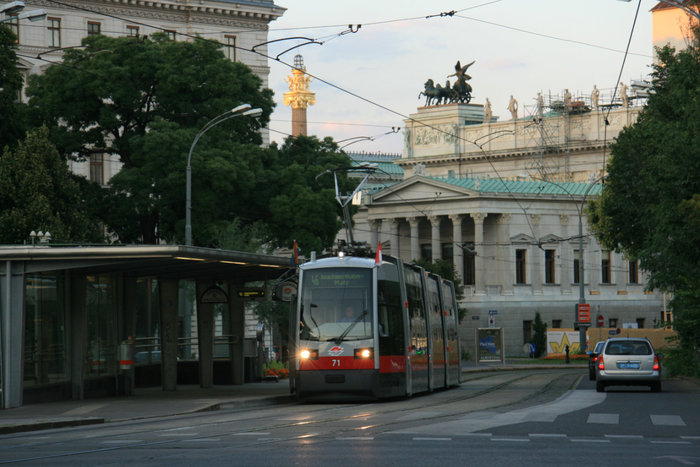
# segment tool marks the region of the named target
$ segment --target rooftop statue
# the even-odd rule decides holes
[[[471,100],[471,95],[472,87],[466,82],[472,78],[465,72],[475,61],[464,66],[458,61],[455,66],[455,72],[447,77],[456,76],[457,80],[451,87],[449,79],[446,83],[444,87],[438,83],[437,85],[432,79],[428,79],[424,84],[424,90],[420,92],[418,98],[422,96],[426,97],[426,106],[453,103],[463,103],[468,104]]]

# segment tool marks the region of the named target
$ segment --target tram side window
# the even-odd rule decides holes
[[[427,348],[427,328],[424,308],[423,303],[423,294],[420,273],[412,268],[406,267],[404,270],[406,286],[407,298],[409,309],[409,320],[411,341],[410,345],[420,354]]]
[[[402,304],[400,286],[397,267],[393,264],[382,265],[379,271],[378,280],[378,311],[379,335],[380,355],[391,355],[403,353],[404,344],[402,320]]]

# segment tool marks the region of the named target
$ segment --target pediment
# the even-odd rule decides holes
[[[389,188],[376,193],[372,197],[373,202],[384,203],[415,201],[421,201],[441,199],[478,197],[478,192],[442,181],[427,177],[418,175],[409,178]]]
[[[544,236],[539,239],[539,243],[542,245],[549,244],[557,244],[561,242],[563,238],[553,234],[549,234]]]
[[[523,233],[521,233],[514,236],[511,236],[510,239],[511,243],[520,243],[531,244],[536,243],[534,237],[528,235]]]

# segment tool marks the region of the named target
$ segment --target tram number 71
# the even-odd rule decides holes
[[[332,359],[332,367],[340,367],[341,365],[341,360],[339,359]]]

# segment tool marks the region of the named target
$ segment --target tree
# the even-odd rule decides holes
[[[216,44],[202,40],[187,42],[170,41],[164,34],[155,34],[146,38],[90,36],[83,40],[83,48],[66,50],[63,64],[50,67],[45,74],[31,77],[28,93],[35,122],[45,123],[50,129],[52,139],[63,156],[85,161],[93,155],[117,154],[123,167],[102,196],[102,219],[122,242],[156,243],[161,240],[173,241],[184,236],[185,168],[191,143],[203,125],[224,112],[244,102],[263,109],[260,121],[246,117],[231,118],[212,128],[198,143],[192,156],[193,204],[193,237],[199,245],[215,246],[214,230],[232,219],[237,210],[250,205],[249,189],[263,165],[264,154],[259,127],[267,122],[273,106],[272,91],[261,88],[262,81],[245,65],[227,60]]]
[[[422,267],[427,271],[434,273],[445,279],[452,281],[454,285],[456,298],[459,302],[464,296],[464,287],[460,276],[452,262],[439,259],[437,259],[433,262],[422,258],[414,262],[416,264]],[[458,320],[461,322],[469,310],[459,307],[458,310]]]
[[[25,141],[21,141],[15,150],[6,150],[0,161],[0,232],[0,243],[23,243],[29,239],[29,234],[32,230],[50,232],[54,241],[99,241],[101,237],[98,226],[87,213],[86,203],[80,184],[71,173],[56,149],[48,139],[48,131],[45,127],[29,132]]]
[[[700,31],[696,30],[696,40],[685,50],[678,52],[668,47],[658,50],[659,63],[654,66],[652,92],[636,123],[622,131],[611,147],[611,159],[607,168],[608,176],[600,199],[590,211],[595,231],[604,246],[622,251],[632,260],[639,260],[641,267],[650,273],[649,287],[657,287],[673,294],[674,326],[678,332],[684,353],[700,360],[700,240],[700,151]]]
[[[6,146],[15,147],[18,141],[24,137],[25,128],[23,107],[18,101],[18,97],[23,85],[23,79],[17,67],[17,56],[15,52],[16,42],[16,37],[9,28],[0,24],[0,155]]]

